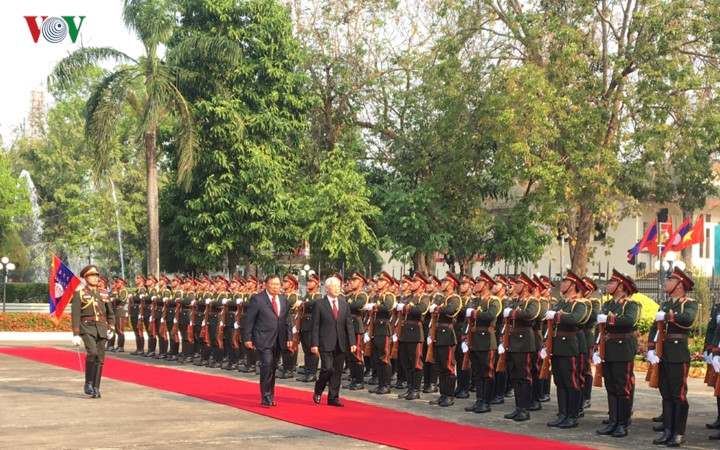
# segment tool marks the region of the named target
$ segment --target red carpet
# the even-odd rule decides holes
[[[256,379],[249,381],[134,363],[107,357],[103,373],[104,377],[199,398],[303,426],[353,438],[398,448],[421,449],[435,449],[441,444],[449,444],[448,437],[452,439],[452,449],[473,448],[494,448],[520,446],[525,448],[579,449],[583,447],[521,435],[447,422],[354,401],[342,398],[345,408],[334,408],[326,405],[326,394],[320,406],[312,403],[311,392],[280,386],[276,386],[276,399],[278,407],[268,408],[260,406],[259,386]],[[79,371],[78,357],[76,352],[47,348],[0,348],[1,353]],[[360,424],[376,423],[373,428]]]

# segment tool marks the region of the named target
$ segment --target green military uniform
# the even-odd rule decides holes
[[[424,357],[423,372],[423,393],[430,393],[438,391],[437,384],[439,374],[438,365],[435,363],[425,362],[428,349],[427,338],[423,344],[423,353]],[[444,300],[442,293],[436,292],[431,297],[431,305],[440,306]],[[426,314],[423,318],[423,327],[426,335],[429,335],[432,314]],[[434,284],[436,284],[440,280],[435,279]]]
[[[165,278],[162,283],[162,287],[159,291],[158,297],[156,301],[157,303],[155,320],[157,327],[157,333],[159,344],[159,353],[156,357],[156,359],[166,359],[168,356],[168,350],[169,346],[168,333],[170,330],[168,327],[168,319],[174,317],[175,307],[174,309],[174,302],[171,309],[170,301],[173,296],[172,290],[165,284],[169,281]]]
[[[144,303],[147,296],[147,291],[144,285],[144,280],[143,278],[139,285],[138,285],[132,299],[132,305],[129,309],[130,319],[132,328],[135,335],[136,345],[136,350],[131,353],[131,355],[144,355],[144,338],[142,316],[142,312],[144,308]]]
[[[368,296],[365,292],[361,291],[347,295],[347,300],[352,319],[355,336],[354,342],[349,345],[356,345],[357,348],[355,353],[349,357],[349,362],[351,382],[347,387],[351,390],[355,390],[364,389],[364,373],[365,369],[362,351],[363,347],[363,337],[365,329],[362,312],[368,302]]]
[[[238,302],[242,299],[242,294],[239,289],[240,281],[234,277],[227,307],[225,325],[224,348],[227,362],[223,369],[228,370],[234,370],[238,369],[239,359],[240,354],[239,350],[242,346],[240,337],[241,335],[239,331],[240,327],[237,319],[240,305]]]
[[[370,389],[370,393],[385,394],[389,394],[392,372],[390,357],[392,343],[390,326],[392,318],[392,312],[395,305],[396,299],[395,295],[386,291],[375,296],[369,303],[373,305],[374,309],[373,322],[373,335],[369,336],[372,340],[372,350],[371,355],[378,372],[378,384],[376,388]]]
[[[293,378],[297,362],[297,350],[291,347],[289,348],[283,348],[281,352],[282,362],[282,367],[281,372],[278,376],[279,379]],[[292,292],[290,293],[286,293],[287,304],[293,319],[293,327],[296,327],[296,319],[299,312],[299,306],[297,306],[298,302],[302,302],[299,292]]]
[[[498,318],[502,311],[502,301],[495,295],[486,295],[476,298],[472,306],[474,310],[469,320],[469,327],[468,332],[470,343],[469,347],[471,368],[475,381],[476,403],[470,410],[479,413],[489,412],[491,402],[495,387],[495,356],[498,344],[495,332]]]
[[[310,352],[312,329],[312,311],[314,306],[317,301],[323,298],[319,290],[312,293],[307,293],[303,299],[301,320],[300,325],[300,341],[304,355],[304,360],[305,374],[298,380],[306,382],[316,381],[316,374],[318,367],[319,358]],[[316,282],[319,284],[319,280]]]
[[[156,322],[158,294],[158,290],[157,286],[151,286],[145,299],[144,305],[144,309],[142,312],[143,322],[148,338],[148,351],[142,356],[149,357],[155,357],[156,353],[155,351],[157,342],[157,326],[159,326],[159,320]]]
[[[399,339],[399,358],[402,366],[405,370],[406,378],[408,385],[408,390],[404,395],[400,394],[401,398],[411,400],[419,398],[421,388],[423,364],[422,355],[422,346],[425,339],[422,320],[429,308],[431,300],[429,295],[423,293],[410,295],[408,302],[400,313],[404,315],[402,329]],[[416,274],[412,279],[421,281],[423,289],[427,282],[422,278],[420,274]]]
[[[451,406],[454,402],[455,389],[457,377],[456,373],[455,348],[458,342],[453,326],[462,307],[463,302],[460,296],[454,293],[449,293],[445,298],[443,304],[435,308],[433,313],[437,315],[437,327],[434,344],[434,351],[435,359],[439,369],[439,384],[440,398],[436,401],[439,406]],[[442,283],[451,282],[455,287],[459,286],[459,281],[452,274],[448,272]]]
[[[720,327],[718,323],[720,320],[720,303],[717,303],[712,306],[709,317],[709,321],[707,326],[704,345],[706,360],[711,360],[714,354],[720,355]],[[710,429],[720,429],[720,396],[716,397],[717,411],[718,411],[716,419],[713,423],[706,424],[706,427]],[[720,434],[710,436],[710,440],[720,440]],[[709,370],[713,369],[709,364],[708,369]]]

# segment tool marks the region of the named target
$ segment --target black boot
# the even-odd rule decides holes
[[[664,428],[662,436],[652,441],[656,445],[666,445],[673,435],[673,427],[674,417],[673,404],[667,400],[663,400],[662,407],[663,413],[662,413]]]
[[[712,423],[704,425],[709,429],[720,429],[720,397],[716,397],[716,399],[718,414],[715,421]]]
[[[675,405],[674,410],[675,420],[674,429],[674,433],[671,439],[665,444],[669,447],[679,447],[685,444],[684,436],[685,432],[689,409],[689,404],[685,403]]]
[[[446,377],[442,375],[441,375],[438,381],[438,382],[440,397],[436,399],[430,401],[429,404],[434,405],[438,405],[442,402],[444,402],[447,396],[446,391],[446,385],[445,381]]]
[[[547,427],[558,427],[562,423],[568,418],[568,412],[567,408],[568,404],[568,391],[564,388],[556,388],[556,394],[559,412],[557,418],[553,421],[547,423]]]
[[[612,437],[624,437],[628,435],[627,427],[628,427],[631,409],[630,403],[630,399],[625,397],[617,397],[617,426],[613,433],[612,432]]]
[[[86,359],[85,378],[84,393],[88,395],[93,395],[93,389],[92,385],[95,374],[95,363],[87,360]]]
[[[101,398],[101,395],[99,389],[102,373],[103,364],[97,364],[95,367],[95,373],[94,377],[93,386],[92,398]]]
[[[608,396],[609,418],[607,426],[603,428],[596,431],[598,435],[611,435],[615,430],[618,424],[618,396]]]

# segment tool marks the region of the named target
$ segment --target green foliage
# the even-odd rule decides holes
[[[29,283],[11,282],[6,285],[6,302],[11,303],[47,303],[49,300],[49,292],[48,283]]]
[[[4,154],[0,161],[0,230],[15,230],[19,229],[21,225],[20,219],[25,215],[30,213],[29,191],[26,184],[18,182],[19,170],[17,174],[13,174],[8,164],[8,160]]]

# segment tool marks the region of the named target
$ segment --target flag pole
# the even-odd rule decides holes
[[[656,233],[659,263],[658,272],[658,303],[661,304],[665,302],[665,295],[663,287],[664,283],[664,266],[663,268],[664,259],[661,232],[662,234],[662,228],[663,222],[660,222],[660,218],[659,214],[656,214],[657,220],[656,225],[657,229]]]

